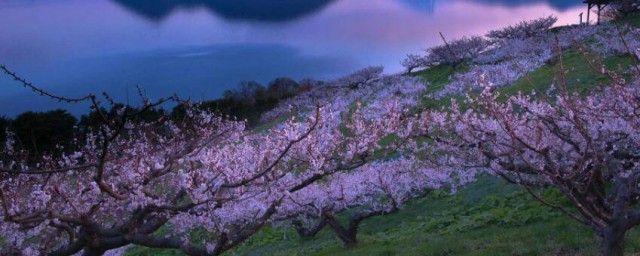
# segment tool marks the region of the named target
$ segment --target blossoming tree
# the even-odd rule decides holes
[[[640,196],[640,84],[637,73],[633,73],[633,79],[629,81],[603,68],[602,72],[609,75],[612,84],[598,89],[586,96],[571,93],[564,80],[564,69],[560,74],[557,88],[547,94],[519,95],[510,96],[506,101],[499,100],[500,93],[496,92],[486,81],[480,80],[485,89],[478,97],[469,97],[467,101],[468,109],[463,111],[454,101],[451,112],[424,112],[421,117],[421,132],[433,141],[433,160],[436,164],[460,168],[484,169],[509,181],[523,186],[535,197],[546,205],[557,209],[577,221],[592,228],[604,240],[604,255],[622,255],[625,233],[640,223],[640,210],[636,207]],[[564,194],[569,204],[547,201],[535,191],[538,185],[552,186]]]
[[[376,109],[361,115],[358,106],[348,119],[341,118],[349,109],[332,107],[351,104],[334,101],[331,105],[300,114],[293,113],[288,120],[264,131],[246,131],[243,122],[232,121],[186,106],[180,120],[162,118],[149,122],[134,121],[138,111],[130,111],[114,103],[115,111],[103,112],[95,95],[78,100],[90,100],[103,122],[90,132],[77,151],[59,156],[44,156],[36,162],[23,157],[24,152],[14,149],[10,135],[0,155],[0,240],[4,253],[67,255],[82,253],[86,255],[100,255],[109,250],[129,245],[177,249],[189,255],[217,255],[243,242],[287,207],[286,203],[317,181],[345,171],[353,171],[380,157],[379,152],[392,152],[398,143],[383,146],[378,142],[389,134],[396,134],[401,138],[409,135],[406,123],[406,104],[388,97],[378,97],[388,103],[371,103]],[[190,238],[194,231],[202,231],[209,236],[203,241],[195,241]],[[141,111],[148,110],[163,102],[146,102]],[[156,235],[159,230],[165,233],[161,236]]]
[[[425,166],[423,162],[416,159],[404,157],[390,161],[370,163],[364,166],[357,171],[349,173],[342,173],[334,177],[326,183],[312,185],[287,199],[283,206],[287,210],[280,213],[282,219],[292,219],[292,223],[301,237],[305,238],[313,236],[326,226],[330,227],[342,242],[347,246],[356,245],[359,223],[371,217],[391,214],[399,210],[408,200],[426,195],[429,190],[440,188],[447,185],[456,186],[451,179],[451,169],[447,170]],[[342,223],[336,215],[347,210],[352,210],[346,224]]]

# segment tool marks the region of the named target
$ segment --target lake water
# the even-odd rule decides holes
[[[387,74],[403,70],[399,63],[407,53],[420,53],[423,49],[441,43],[438,31],[451,40],[466,35],[481,35],[492,29],[530,19],[554,14],[560,19],[556,25],[574,24],[579,22],[578,14],[587,10],[578,0],[297,0],[40,0],[0,0],[0,62],[34,83],[55,93],[71,97],[106,91],[124,103],[129,95],[137,95],[135,86],[139,85],[151,99],[174,94],[195,100],[219,98],[225,89],[232,88],[241,81],[255,80],[265,85],[275,77],[332,79],[370,65],[383,65]],[[86,106],[57,103],[35,95],[3,74],[0,78],[0,115],[12,116],[27,110],[67,109],[76,114],[88,112]],[[129,96],[132,103],[137,102],[138,96]]]

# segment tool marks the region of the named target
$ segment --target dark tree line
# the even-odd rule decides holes
[[[261,114],[276,107],[281,100],[289,98],[308,90],[318,82],[313,80],[307,79],[297,82],[289,78],[277,78],[272,81],[266,87],[254,81],[241,82],[235,89],[225,91],[222,99],[215,100],[202,103],[202,107],[210,110],[242,120],[246,120],[249,126],[254,126],[259,124]]]
[[[4,117],[0,118],[0,129],[3,131],[0,136],[0,140],[3,144],[7,139],[7,131],[11,132],[18,148],[28,151],[33,156],[38,156],[44,153],[57,154],[73,147],[74,139],[77,132],[77,127],[78,121],[75,117],[64,110],[54,110],[46,112],[26,112],[19,115],[12,119]]]
[[[25,112],[13,118],[0,116],[0,143],[4,144],[7,139],[7,131],[11,132],[19,150],[23,150],[29,153],[32,158],[46,154],[59,154],[73,151],[88,133],[103,124],[101,114],[116,116],[118,111],[132,113],[139,111],[134,107],[117,104],[109,110],[93,111],[78,118],[64,110],[56,110],[44,112]],[[223,114],[233,119],[246,120],[249,126],[254,126],[258,124],[261,114],[275,107],[279,101],[296,95],[311,88],[317,82],[310,80],[304,80],[297,82],[288,78],[276,78],[266,87],[254,81],[242,82],[234,89],[225,91],[223,98],[215,100],[202,102],[199,106],[204,109]],[[177,119],[184,118],[184,106],[178,105],[171,112],[161,108],[149,110],[143,113],[134,115],[133,122],[140,121],[149,122],[163,118]]]

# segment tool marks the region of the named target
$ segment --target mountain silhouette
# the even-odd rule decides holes
[[[575,7],[583,5],[582,0],[468,0],[472,2],[484,4],[511,7],[520,7],[535,4],[542,3],[546,3],[554,9],[560,11],[564,11],[569,9]],[[433,13],[437,5],[446,1],[438,0],[400,0],[404,5],[415,10],[421,11],[429,13]]]
[[[204,8],[227,20],[242,21],[285,22],[294,20],[316,12],[322,9],[335,0],[113,0],[113,1],[139,15],[148,19],[155,21],[160,21],[167,17],[174,11],[178,9],[187,9]]]
[[[557,10],[562,11],[575,7],[583,5],[582,0],[472,0],[475,2],[497,5],[512,7],[517,7],[535,4],[540,3],[546,3],[550,6]]]

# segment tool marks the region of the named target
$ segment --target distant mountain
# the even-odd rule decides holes
[[[518,7],[530,5],[534,4],[545,3],[549,5],[553,8],[557,10],[562,11],[575,7],[582,6],[582,0],[458,0],[460,1],[464,1],[480,3],[494,5],[512,7]],[[444,2],[443,0],[398,0],[407,6],[413,9],[422,11],[430,13],[434,12],[435,7],[440,4]]]
[[[291,21],[305,16],[321,10],[335,0],[112,0],[139,15],[149,19],[158,21],[165,18],[174,11],[178,9],[182,9],[205,8],[225,19],[231,20],[246,21],[281,22]]]
[[[498,5],[514,7],[523,6],[541,3],[547,3],[552,7],[557,10],[563,11],[571,8],[576,7],[583,5],[582,0],[471,0],[477,2]]]

